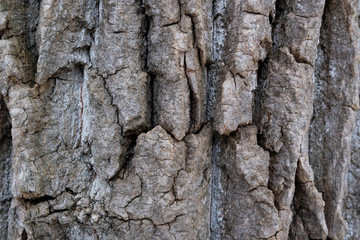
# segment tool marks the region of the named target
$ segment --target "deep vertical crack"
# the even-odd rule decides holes
[[[141,55],[142,63],[142,70],[148,74],[148,88],[147,88],[150,94],[149,95],[149,106],[151,109],[151,115],[150,119],[151,123],[151,128],[155,127],[156,123],[155,118],[155,89],[156,73],[155,73],[150,70],[149,61],[149,53],[150,35],[150,31],[151,27],[152,17],[147,14],[147,10],[143,0],[140,0],[139,13],[143,15],[142,30],[141,28],[142,36],[142,51]]]
[[[262,101],[265,85],[266,73],[268,61],[268,57],[267,57],[263,60],[265,61],[259,61],[258,63],[257,78],[257,85],[256,85],[254,101],[253,106],[253,117],[252,115],[253,122],[260,130],[261,113]],[[260,144],[259,139],[258,140],[258,144]]]
[[[126,151],[124,155],[124,161],[120,171],[120,176],[118,176],[122,179],[124,179],[126,171],[128,171],[131,163],[131,161],[134,155],[134,151],[136,146],[137,140],[138,135],[131,135],[126,137],[129,139],[129,143],[127,147]]]
[[[9,112],[3,97],[0,93],[0,170],[0,179],[1,183],[0,190],[0,219],[0,238],[5,238],[6,240],[8,225],[8,212],[10,208],[12,198],[11,187],[11,175],[12,169],[11,154],[12,150],[11,121]]]
[[[226,32],[224,24],[224,14],[226,7],[226,1],[222,0],[213,0],[212,5],[212,59],[206,66],[207,98],[206,105],[206,121],[213,121],[215,116],[215,109],[220,81],[221,67],[223,63],[223,51]],[[211,201],[210,210],[210,240],[219,240],[222,238],[223,222],[223,214],[221,209],[223,192],[221,180],[223,170],[218,165],[220,151],[221,137],[216,131],[213,132],[211,162],[212,169],[210,183],[210,197]]]
[[[25,14],[26,14],[24,38],[25,40],[25,48],[28,52],[28,54],[26,54],[28,63],[27,64],[29,67],[29,71],[30,75],[28,80],[26,81],[34,81],[36,72],[36,67],[38,59],[38,53],[36,45],[36,34],[38,26],[39,21],[40,7],[40,1],[38,0],[26,0],[25,3]]]
[[[191,126],[190,124],[190,129],[192,129],[194,128],[196,123],[194,117],[194,116],[196,113],[196,102],[194,93],[192,87],[191,81],[188,75],[188,71],[186,61],[186,52],[184,52],[184,64],[183,62],[184,68],[184,72],[189,90],[189,96],[190,114],[190,120]]]

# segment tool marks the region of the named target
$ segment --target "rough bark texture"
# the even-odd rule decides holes
[[[360,142],[359,87],[359,2],[354,0],[43,0],[0,0],[0,239],[36,240],[41,239],[125,239],[203,240],[240,239],[304,240],[308,239],[355,240],[360,239]]]

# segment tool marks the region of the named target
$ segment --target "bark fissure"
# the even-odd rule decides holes
[[[355,0],[290,1],[286,0],[80,0],[76,1],[66,0],[3,0],[0,5],[0,162],[4,171],[0,174],[3,183],[0,192],[0,238],[5,239],[205,239],[217,240],[224,239],[356,239],[360,228],[358,183],[359,120],[355,118],[358,107],[358,76],[359,10]]]
[[[315,182],[317,186],[324,194],[326,223],[329,229],[329,238],[334,239],[344,239],[346,231],[346,224],[342,214],[343,204],[343,200],[346,194],[346,177],[351,156],[350,155],[351,140],[349,135],[353,130],[353,125],[355,121],[355,110],[358,106],[358,59],[354,56],[358,54],[358,33],[357,14],[353,7],[355,2],[349,1],[344,2],[342,6],[335,11],[333,9],[339,2],[330,0],[326,2],[322,23],[320,42],[318,50],[318,59],[316,63],[316,82],[314,108],[314,119],[312,123],[310,134],[310,160],[314,169],[316,169]],[[342,76],[347,79],[346,88],[342,82]],[[336,134],[340,137],[332,139],[328,136]],[[335,91],[332,89],[336,86],[341,86]],[[328,163],[324,165],[319,163],[323,161]],[[341,43],[336,45],[335,40]],[[341,115],[341,121],[337,116]],[[334,21],[335,17],[339,21]]]
[[[0,192],[0,238],[5,239],[7,238],[8,226],[9,219],[8,212],[9,211],[12,198],[11,187],[12,175],[12,165],[11,161],[12,147],[11,124],[11,121],[7,106],[6,106],[4,98],[0,93],[0,167],[1,171],[0,176],[1,183]]]

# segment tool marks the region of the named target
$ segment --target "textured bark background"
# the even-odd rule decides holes
[[[279,240],[332,239],[360,239],[360,146],[359,79],[359,34],[358,13],[360,6],[357,0],[65,0],[0,0],[0,239],[38,240],[43,239],[164,239],[183,240],[202,239],[266,239]]]

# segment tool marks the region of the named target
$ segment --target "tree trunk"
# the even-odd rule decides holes
[[[316,239],[360,239],[360,125],[358,81],[359,49],[358,1],[351,0],[38,0],[0,0],[0,181],[0,239],[90,239],[178,239],[190,240],[249,239],[295,240]]]

